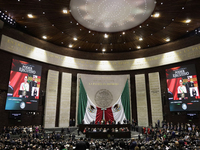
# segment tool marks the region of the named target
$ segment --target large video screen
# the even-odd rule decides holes
[[[37,110],[38,108],[38,104],[40,88],[41,76],[41,71],[42,67],[38,65],[32,64],[28,62],[23,61],[15,59],[13,59],[10,73],[10,77],[8,87],[7,98],[6,103],[5,110]]]
[[[199,98],[200,100],[199,92],[198,83],[195,66],[194,64],[189,64],[191,65],[180,66],[168,69],[166,69],[167,87],[168,93],[168,97],[170,109],[170,111],[199,111],[200,109],[200,103]]]

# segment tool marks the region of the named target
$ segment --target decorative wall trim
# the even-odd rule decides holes
[[[46,93],[45,103],[44,118],[44,127],[47,128],[51,128],[55,127],[56,113],[57,98],[58,84],[59,72],[57,71],[52,70],[48,70],[47,84]]]
[[[35,60],[54,65],[75,69],[83,70],[102,71],[114,71],[133,70],[150,68],[160,66],[167,65],[192,59],[194,59],[200,57],[200,44],[198,44],[178,50],[165,53],[148,57],[135,59],[119,60],[118,61],[94,60],[82,59],[65,56],[44,50],[24,43],[4,35],[2,35],[1,45],[0,48],[5,51]]]
[[[152,121],[152,125],[155,126],[155,122],[156,124],[159,119],[160,121],[160,125],[163,118],[162,103],[161,90],[160,85],[160,81],[159,72],[154,72],[156,73],[150,73],[148,74],[149,80],[150,97],[151,105]]]
[[[148,121],[149,122],[148,116],[147,99],[145,78],[145,74],[137,74],[139,75],[135,75],[135,79],[136,93],[137,110],[137,116],[138,122],[138,126],[143,126],[147,127],[149,125]]]
[[[59,123],[59,127],[67,127],[69,126],[70,114],[71,98],[71,84],[72,74],[70,73],[66,73],[62,72],[61,90],[61,92],[60,106]]]

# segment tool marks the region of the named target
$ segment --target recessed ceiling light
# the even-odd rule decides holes
[[[79,25],[77,22],[76,25]]]
[[[107,50],[104,48],[103,47],[102,52],[105,52]]]
[[[121,33],[124,35],[125,33],[126,32]]]
[[[43,39],[47,39],[47,36],[43,35],[45,36],[42,36]]]
[[[42,13],[45,14],[45,12]]]
[[[184,7],[181,8],[184,9]]]
[[[155,18],[156,18],[160,17],[160,13],[156,13],[151,16]]]
[[[68,13],[68,10],[67,9],[63,9],[63,13],[66,14]]]
[[[139,41],[142,41],[144,39],[141,37],[140,36]]]
[[[77,38],[75,37],[72,39],[75,41],[77,41]]]
[[[187,19],[186,21],[185,19],[185,23],[190,23],[191,21],[191,19]]]
[[[87,31],[90,33],[91,33],[91,31]]]
[[[69,47],[72,48],[73,47],[72,44],[69,44]]]
[[[141,28],[142,28],[142,26],[138,26]]]
[[[137,49],[141,49],[141,46],[137,46]]]
[[[104,34],[104,38],[108,38],[108,34]]]
[[[81,48],[80,46],[79,49]]]
[[[163,5],[163,2],[161,2],[161,5]]]
[[[26,15],[30,18],[33,18],[33,15],[31,14]]]
[[[166,38],[165,41],[168,42],[170,41],[170,38]]]
[[[96,51],[98,50],[97,48]]]

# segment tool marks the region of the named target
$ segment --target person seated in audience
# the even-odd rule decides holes
[[[105,129],[104,127],[103,132],[107,132],[106,127]]]
[[[107,120],[106,125],[109,125],[109,121],[108,122]]]
[[[119,128],[119,132],[122,132],[122,128]]]
[[[100,121],[99,122],[98,120],[97,125],[100,125]]]
[[[113,128],[110,130],[113,132],[115,132],[115,129]]]
[[[95,129],[94,127],[93,132],[97,132],[96,127]]]
[[[115,125],[116,123],[116,121],[114,119],[112,122],[112,125]]]
[[[95,123],[94,119],[90,124],[94,125]]]
[[[99,128],[99,132],[103,132],[103,129],[101,128]]]

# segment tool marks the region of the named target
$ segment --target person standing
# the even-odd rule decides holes
[[[85,142],[84,142],[82,137],[81,136],[80,140],[76,145],[76,150],[86,150],[87,146]]]
[[[34,88],[37,87],[37,82],[35,81],[37,76],[33,75],[33,77],[32,77],[32,81],[30,81],[30,83],[29,83],[30,96],[31,96],[31,98],[35,98],[35,96],[34,97],[35,93],[36,93],[37,96],[37,90]],[[36,92],[34,93],[34,92]],[[36,90],[36,91],[35,90]]]
[[[131,141],[129,148],[130,150],[134,150],[137,145],[137,144],[134,138],[132,138]]]
[[[23,81],[20,85],[20,89],[18,89],[22,92],[21,93],[20,97],[28,97],[27,92],[29,92],[29,83],[27,82],[28,78],[26,75],[24,78],[24,83]]]

